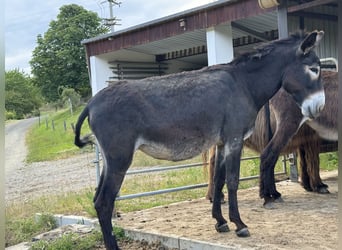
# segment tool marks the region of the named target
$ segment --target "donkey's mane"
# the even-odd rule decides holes
[[[303,30],[301,30],[292,34],[287,38],[285,39],[277,40],[267,43],[262,44],[254,49],[253,51],[247,52],[234,59],[234,60],[229,63],[231,65],[239,65],[239,64],[253,60],[257,60],[262,58],[270,53],[277,45],[281,45],[292,44],[296,41],[300,41],[301,39],[307,35]]]

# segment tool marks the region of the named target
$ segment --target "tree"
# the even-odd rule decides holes
[[[79,106],[81,102],[80,101],[81,96],[73,89],[72,88],[60,87],[60,91],[59,89],[60,95],[60,101],[65,105],[69,107],[70,107],[71,114],[73,114],[73,109]]]
[[[82,7],[75,4],[62,6],[56,20],[51,21],[48,29],[43,36],[39,34],[37,37],[37,45],[34,50],[30,63],[34,77],[34,84],[40,87],[43,95],[49,103],[57,101],[59,97],[58,92],[58,87],[74,88],[82,97],[86,97],[91,94],[91,90],[89,80],[84,47],[81,43],[82,40],[93,37],[108,31],[108,28],[101,25],[101,20],[96,13],[86,10]]]
[[[32,84],[32,79],[26,74],[17,69],[5,72],[5,108],[7,114],[12,114],[11,118],[21,119],[26,115],[30,114],[39,109],[42,104],[42,97],[38,88]]]

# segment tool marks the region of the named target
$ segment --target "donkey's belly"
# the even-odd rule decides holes
[[[314,120],[308,122],[308,125],[316,131],[321,138],[328,140],[334,141],[338,141],[338,133],[337,128],[333,128],[331,127],[325,126]]]
[[[182,140],[165,143],[154,142],[139,138],[136,143],[136,148],[153,157],[159,159],[174,161],[178,161],[192,158],[196,156],[209,149],[215,142],[211,140],[206,142],[204,142],[202,138],[183,141]]]

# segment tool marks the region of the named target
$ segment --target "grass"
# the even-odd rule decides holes
[[[26,143],[28,147],[28,154],[26,160],[28,163],[33,162],[61,159],[80,153],[80,149],[73,144],[74,136],[71,124],[75,124],[79,114],[83,107],[83,106],[76,109],[73,115],[67,110],[63,110],[53,114],[49,113],[41,117],[39,124],[34,125],[32,129],[28,133],[26,139]],[[82,129],[82,134],[91,133],[87,122],[84,122]],[[52,121],[54,124],[54,130],[52,126]],[[64,127],[64,122],[66,125],[66,131]]]
[[[91,232],[84,235],[72,233],[66,233],[62,235],[62,237],[52,240],[41,240],[35,243],[31,246],[30,250],[43,250],[41,249],[48,250],[86,250],[97,249],[102,248],[104,244],[101,231],[94,228]],[[113,230],[118,241],[130,241],[130,239],[125,236],[124,230],[115,226]]]
[[[89,250],[94,249],[101,243],[103,243],[102,236],[101,232],[97,230],[93,230],[93,231],[85,236],[86,235],[82,235],[71,233],[65,234],[61,237],[52,241],[42,240],[35,243],[31,246],[30,250],[43,250],[41,249],[48,250]]]
[[[53,229],[57,227],[56,222],[52,215],[48,214],[42,214],[37,221],[33,215],[27,217],[14,220],[6,220],[6,231],[5,238],[6,246],[10,246],[17,243],[31,240],[33,235],[32,233],[37,234],[45,232]]]
[[[35,213],[60,214],[70,214],[97,217],[92,202],[95,187],[78,192],[72,192],[56,195],[45,196],[27,201],[20,201],[13,204],[6,204],[6,245],[12,245],[28,239],[39,233],[48,229],[44,223],[37,223],[34,219]],[[45,116],[50,125],[46,128],[45,117],[41,122],[40,127],[38,124],[32,128],[27,137],[28,151],[28,162],[52,160],[64,158],[80,153],[80,149],[73,145],[73,134],[70,124],[76,122],[79,113],[83,107],[79,107],[72,116],[67,109],[53,114],[49,113]],[[208,178],[206,170],[201,166],[186,169],[126,176],[125,180],[119,195],[124,195],[195,184],[206,183]],[[201,188],[159,195],[120,201],[116,202],[117,212],[129,212],[168,204],[176,202],[204,197],[206,193],[206,188]],[[157,160],[138,151],[134,156],[132,168],[139,168],[151,166],[166,166],[202,162],[201,156],[182,162],[172,162]],[[241,162],[241,177],[259,175],[259,158]],[[84,244],[76,242],[72,235],[64,238],[55,246],[50,243],[39,243],[36,249],[68,249],[69,243],[74,242],[72,246]],[[338,161],[337,153],[321,154],[321,166],[326,170],[337,169]],[[245,188],[257,185],[258,180],[240,182],[240,188]],[[82,128],[82,136],[90,132],[86,121]],[[244,148],[243,156],[255,156],[254,152]],[[282,164],[280,159],[276,166],[276,172],[282,171]],[[64,131],[64,120],[68,125],[68,130]],[[50,127],[53,119],[55,126],[55,131]],[[97,240],[91,240],[92,244],[96,244]],[[91,151],[89,146],[84,151]],[[83,249],[89,249],[85,245]],[[57,245],[61,244],[62,248]]]
[[[322,170],[330,171],[332,170],[336,170],[338,167],[338,161],[339,161],[337,152],[327,152],[329,153],[320,154],[320,166]]]

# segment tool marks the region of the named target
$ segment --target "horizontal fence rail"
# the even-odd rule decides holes
[[[178,187],[163,189],[158,190],[126,195],[116,197],[116,200],[124,200],[144,197],[149,196],[162,194],[175,192],[193,189],[199,188],[203,188],[208,187],[208,183],[201,183],[203,184],[198,184],[182,186]],[[188,168],[197,167],[205,165],[208,165],[208,163],[192,163],[190,164],[186,164],[171,166],[157,166],[148,168],[131,170],[127,171],[126,175],[144,174],[148,173],[157,172],[162,172],[174,170],[178,170]],[[97,144],[95,147],[96,157],[94,161],[96,165],[97,183],[99,182],[100,174],[100,160],[99,152]],[[287,174],[286,167],[286,162],[290,160],[290,165],[292,165],[296,163],[290,159],[288,159],[284,155],[282,161],[283,163],[283,170],[280,172],[276,172],[275,175],[282,175]],[[241,178],[240,177],[240,181],[246,181],[260,178],[259,175],[250,176]],[[241,158],[241,161],[253,160],[254,159],[259,159],[259,156],[255,156],[251,157],[247,157]],[[294,166],[290,166],[292,170],[293,167]]]

